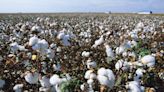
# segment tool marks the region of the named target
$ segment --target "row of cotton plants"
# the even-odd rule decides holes
[[[104,15],[95,15],[97,14],[89,15],[85,14],[68,16],[64,15],[50,15],[34,14],[32,15],[1,15],[0,19],[0,88],[1,92],[51,92],[163,92],[164,82],[164,65],[163,61],[164,47],[164,16],[154,15],[133,15],[129,14],[125,15],[118,14]]]

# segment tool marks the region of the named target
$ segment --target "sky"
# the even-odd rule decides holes
[[[36,13],[34,12],[42,13],[40,12],[46,13],[65,12],[109,12],[107,11],[116,12],[133,12],[146,11],[150,11],[150,10],[156,13],[164,13],[164,0],[0,0],[0,13],[20,13],[18,12],[26,13]]]

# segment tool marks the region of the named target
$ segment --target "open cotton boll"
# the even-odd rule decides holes
[[[98,70],[98,74],[97,78],[101,85],[105,85],[111,88],[113,88],[115,81],[115,75],[114,75],[112,70],[103,68],[101,68]]]
[[[104,37],[102,35],[99,39],[94,42],[94,45],[91,46],[95,48],[98,46],[104,43]]]
[[[128,92],[142,92],[141,87],[139,83],[140,82],[134,81],[130,81],[132,82],[128,82],[128,84],[126,86],[127,89],[129,89]]]
[[[93,79],[88,79],[87,82],[89,85],[92,85],[94,81]]]
[[[0,80],[0,88],[3,88],[4,84],[5,86],[5,81],[1,79]]]
[[[53,59],[55,55],[53,50],[49,49],[47,49],[47,56],[49,59]]]
[[[155,64],[155,57],[151,55],[147,55],[141,58],[141,62],[145,65],[147,65],[149,67],[153,67]]]
[[[98,75],[106,76],[107,75],[106,70],[105,68],[101,68],[97,71]]]
[[[61,83],[62,81],[61,77],[60,79],[59,76],[56,74],[54,74],[54,75],[50,77],[50,84],[52,85],[56,85]]]
[[[142,77],[144,72],[146,72],[146,71],[140,68],[138,68],[135,73],[138,74],[136,75]]]
[[[53,92],[55,91],[50,91],[50,88],[40,87],[39,90],[39,92]]]
[[[130,35],[132,39],[137,40],[138,38],[138,36],[136,32],[130,32]]]
[[[25,46],[22,46],[20,45],[18,46],[20,51],[27,51],[27,49],[25,49]]]
[[[13,88],[14,91],[17,92],[22,92],[23,84],[16,84]]]
[[[25,77],[24,77],[27,83],[28,82],[30,84],[37,84],[39,79],[39,74],[36,72],[30,73],[32,72],[26,72],[25,75]]]
[[[136,26],[136,28],[143,28],[144,27],[144,23],[143,22],[139,22]]]
[[[36,50],[42,53],[42,54],[46,54],[46,52],[49,46],[47,41],[44,39],[40,40],[39,40],[37,44],[36,44],[31,48],[34,50]]]
[[[12,43],[10,45],[11,51],[15,53],[15,52],[19,50],[19,46],[17,42]]]
[[[58,62],[57,64],[53,64],[54,71],[61,71],[61,66]]]
[[[83,57],[89,57],[90,53],[91,52],[83,51],[82,54]]]
[[[107,57],[115,58],[114,57],[114,52],[113,52],[111,47],[110,49],[110,46],[106,44],[105,45]]]
[[[133,47],[137,46],[137,42],[133,40],[131,42],[131,47]]]
[[[51,42],[50,47],[52,49],[57,47],[57,45],[53,43],[52,43]]]
[[[68,41],[70,40],[70,36],[69,35],[65,35],[62,40],[63,45],[66,46],[70,46],[72,44]]]
[[[88,69],[95,68],[97,67],[97,63],[95,61],[91,61],[90,59],[88,60],[87,61],[87,67]]]
[[[88,70],[85,73],[84,77],[85,79],[90,79],[91,75],[93,76],[94,75],[93,70]],[[92,74],[93,74],[93,75]]]
[[[42,29],[38,26],[36,25],[32,27],[31,30],[32,32],[36,31],[34,32],[40,32],[41,30]]]
[[[85,89],[85,84],[84,83],[80,85],[80,88],[83,92]]]
[[[35,36],[34,36],[30,38],[29,41],[29,45],[32,46],[36,44],[37,42],[38,44],[39,38]]]
[[[140,68],[138,68],[135,73],[137,75],[135,76],[134,77],[134,81],[140,81],[141,79],[142,76],[143,78],[143,73],[146,71]]]
[[[123,66],[124,61],[122,60],[118,60],[118,61],[115,65],[115,69],[120,70],[120,68],[124,67]]]
[[[98,75],[97,78],[100,84],[103,85],[104,85],[109,87],[110,83],[110,80],[109,82],[108,77],[100,75]]]
[[[59,34],[57,36],[58,39],[63,39],[65,35],[65,33],[63,32],[59,32]]]
[[[131,46],[129,43],[125,43],[120,46],[116,48],[116,54],[121,54],[128,49],[132,47]]]
[[[51,85],[49,80],[50,80],[48,77],[44,76],[40,79],[39,80],[42,87],[49,88]]]

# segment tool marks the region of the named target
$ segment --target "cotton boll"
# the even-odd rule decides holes
[[[155,57],[151,55],[147,55],[141,58],[141,62],[145,65],[147,65],[149,67],[153,67],[155,64]]]
[[[117,60],[119,61],[115,64],[115,68],[118,70],[121,70],[119,69],[123,67],[123,62],[125,61],[121,60]]]
[[[88,69],[95,68],[97,67],[97,63],[95,61],[91,61],[90,59],[88,60],[87,61],[87,67]]]
[[[83,57],[89,57],[90,53],[91,52],[83,51],[82,54]]]
[[[48,42],[44,39],[42,40],[41,40],[37,43],[40,44],[42,50],[43,49],[47,49],[49,45],[48,46]]]
[[[136,71],[137,76],[138,76],[142,77],[144,72],[146,72],[146,71],[140,68],[139,67]]]
[[[57,47],[56,44],[52,43],[51,45],[50,43],[50,48],[52,49]]]
[[[100,75],[98,75],[97,78],[99,82],[101,85],[105,85],[108,86],[110,84],[108,78],[108,77]]]
[[[93,72],[93,70],[87,70],[85,73],[84,78],[86,79],[90,79],[90,77]]]
[[[23,84],[16,84],[13,88],[14,91],[17,92],[22,92]]]
[[[17,42],[12,43],[10,45],[11,51],[15,53],[15,52],[19,50],[19,46]]]
[[[101,68],[97,71],[98,75],[106,76],[107,74],[106,73],[106,69],[105,68]]]
[[[89,85],[92,85],[94,81],[93,79],[88,79],[87,82]]]
[[[143,28],[144,27],[144,23],[143,22],[139,22],[136,27],[139,28]]]
[[[126,86],[127,89],[130,89],[127,91],[132,92],[141,92],[141,88],[140,84],[136,81],[130,81],[132,82],[128,82],[128,84]]]
[[[114,58],[114,54],[112,50],[112,48],[110,48],[110,46],[106,44],[105,45],[107,57],[109,57]]]
[[[56,51],[59,52],[63,51],[62,50],[61,47],[57,47]]]
[[[3,88],[4,84],[5,86],[5,81],[1,79],[0,80],[0,88]]]
[[[120,54],[124,52],[125,48],[122,46],[118,47],[116,49],[116,54]]]
[[[136,76],[134,76],[134,81],[141,81],[141,77],[143,77],[143,73],[146,71],[140,68],[138,68],[135,73],[136,73]]]
[[[55,91],[50,91],[50,88],[40,87],[39,90],[39,92],[53,92]]]
[[[115,81],[115,75],[114,75],[112,70],[103,68],[101,68],[98,70],[98,74],[97,78],[101,85],[105,85],[111,88],[113,88]]]
[[[136,56],[135,52],[129,52],[128,55],[129,56],[136,58]]]
[[[36,42],[37,44],[39,40],[38,37],[34,36],[30,38],[29,41],[29,45],[32,46],[36,44]]]
[[[81,84],[83,85],[80,85],[80,88],[83,92],[85,89],[85,84]]]
[[[18,46],[20,51],[27,51],[27,49],[25,49],[25,46],[22,46],[20,45]]]
[[[53,64],[54,71],[61,71],[61,66],[58,62],[57,64]]]
[[[39,40],[37,44],[36,44],[31,48],[34,50],[36,50],[42,53],[42,54],[46,54],[46,52],[49,46],[47,41],[44,39],[43,40]]]
[[[41,30],[42,29],[38,26],[36,25],[32,27],[31,30],[32,32],[36,31],[34,32],[40,32]]]
[[[57,36],[58,39],[63,39],[65,35],[65,33],[64,32],[60,32]]]
[[[68,41],[70,40],[70,36],[69,35],[65,35],[62,40],[63,45],[66,46],[70,46],[72,44]]]
[[[116,54],[121,54],[128,49],[132,47],[131,46],[129,43],[125,43],[120,46],[116,48]]]
[[[49,81],[49,78],[45,76],[44,76],[39,80],[40,82],[42,87],[49,88],[51,85]]]
[[[59,77],[58,75],[54,74],[52,77],[51,75],[50,82],[51,85],[56,85],[61,83],[62,81]]]
[[[39,76],[38,78],[39,74],[36,72],[32,73],[30,72],[26,72],[25,75],[25,77],[24,77],[27,83],[28,82],[30,84],[37,84],[38,82]]]
[[[133,47],[137,46],[137,42],[133,40],[131,42],[131,46]]]
[[[104,37],[102,35],[98,40],[97,39],[92,47],[96,48],[98,46],[104,43]]]
[[[123,57],[127,57],[128,56],[128,52],[124,51],[122,54]]]
[[[49,49],[47,49],[47,56],[49,59],[53,59],[55,55],[53,50]]]

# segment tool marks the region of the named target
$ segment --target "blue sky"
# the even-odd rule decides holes
[[[160,13],[164,13],[164,0],[0,0],[0,11],[1,13],[5,13],[28,12],[105,12],[109,11],[116,12],[131,12],[144,11],[148,11],[152,10],[153,12]]]

